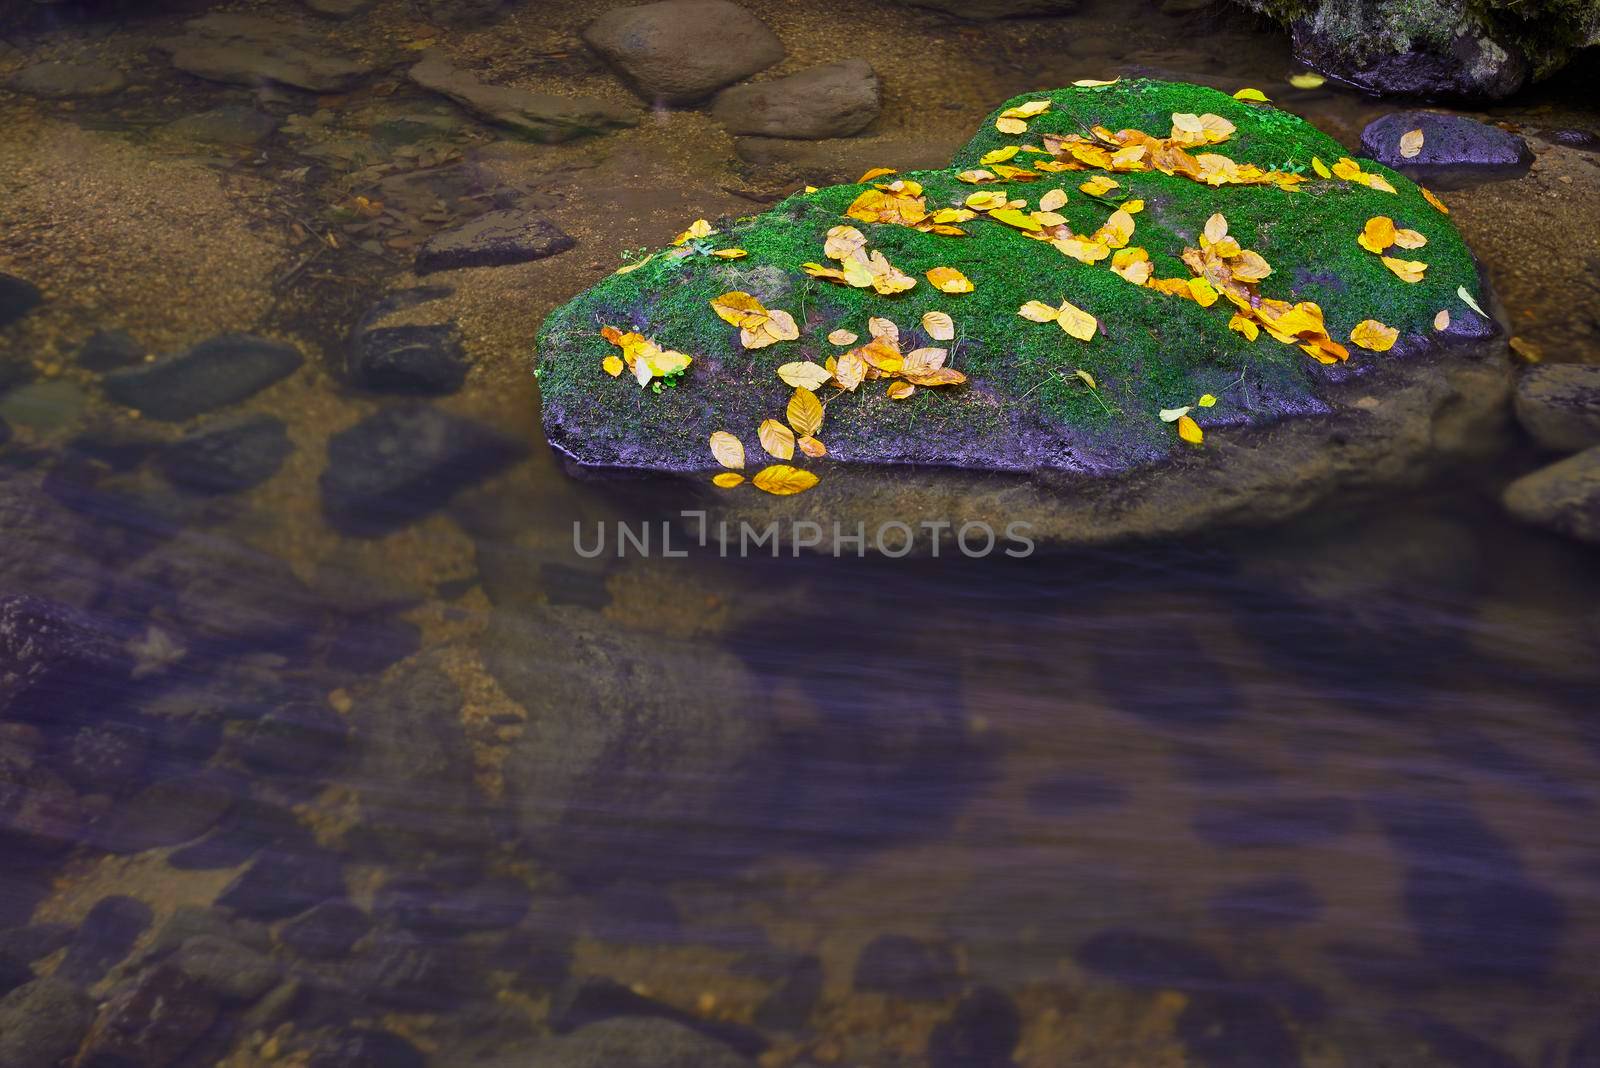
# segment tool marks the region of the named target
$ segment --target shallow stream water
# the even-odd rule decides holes
[[[0,268],[30,277],[47,301],[0,340],[33,373],[0,395],[13,438],[0,446],[0,588],[5,626],[67,636],[0,717],[0,993],[52,974],[104,1002],[199,932],[234,985],[183,978],[172,998],[206,1011],[163,1023],[118,1066],[700,1064],[584,1052],[583,1035],[600,1018],[673,1017],[760,1065],[1294,1068],[1592,1068],[1600,1045],[1600,569],[1591,550],[1514,525],[1498,508],[1499,488],[1540,460],[1526,445],[1392,497],[1321,510],[1289,525],[1165,544],[977,559],[580,555],[573,526],[660,521],[675,511],[657,486],[573,478],[541,441],[528,341],[544,313],[612,270],[622,250],[665,242],[693,217],[746,212],[797,180],[790,171],[742,164],[703,114],[663,111],[639,130],[557,147],[510,144],[391,75],[339,97],[222,87],[172,72],[151,46],[185,16],[157,14],[34,21],[9,33],[0,61],[88,56],[131,71],[124,94],[65,104],[0,92]],[[1073,17],[969,25],[897,6],[752,4],[792,49],[785,70],[859,48],[885,76],[886,105],[866,145],[963,140],[979,115],[1014,92],[1122,70],[1261,89],[1350,143],[1385,105],[1328,88],[1295,94],[1286,42],[1251,22],[1104,2]],[[394,402],[340,384],[349,331],[381,296],[422,284],[449,287],[405,322],[458,325],[474,367],[460,393],[433,404],[528,445],[487,478],[469,453],[427,514],[380,538],[341,534],[318,505],[330,437]],[[1600,122],[1572,76],[1496,112],[1536,140],[1533,173],[1459,191],[1451,201],[1519,331],[1559,359],[1596,360],[1600,305],[1577,263],[1596,255],[1596,156],[1541,140],[1539,131]],[[280,470],[249,492],[199,494],[172,481],[164,450],[180,429],[129,418],[74,353],[95,329],[127,329],[156,353],[236,330],[294,342],[306,366],[233,411],[281,419],[290,448]],[[521,5],[494,30],[438,30],[407,3],[384,3],[326,34],[383,48],[441,47],[509,80],[627,98],[574,36],[603,4]],[[414,278],[406,269],[420,234],[505,199],[547,211],[580,245],[545,262]],[[263,143],[222,148],[185,141],[165,125],[204,108],[250,102],[284,121]],[[1540,274],[1555,233],[1574,243],[1570,271]]]

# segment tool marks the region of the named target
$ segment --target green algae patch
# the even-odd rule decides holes
[[[873,318],[895,323],[902,353],[935,346],[966,381],[891,399],[892,373],[865,381],[853,390],[823,384],[825,458],[791,460],[823,476],[833,463],[912,464],[987,470],[1116,474],[1195,449],[1162,414],[1181,408],[1205,431],[1326,416],[1330,387],[1401,361],[1428,359],[1445,339],[1484,337],[1493,329],[1457,293],[1482,298],[1475,261],[1446,215],[1411,181],[1374,163],[1345,161],[1345,149],[1297,116],[1201,87],[1141,79],[1018,96],[995,111],[946,170],[893,174],[797,194],[759,215],[729,220],[598,284],[552,314],[540,332],[538,371],[548,439],[579,464],[670,471],[714,470],[708,437],[719,430],[739,437],[755,468],[762,420],[782,419],[793,390],[776,373],[785,363],[834,361],[871,338]],[[1218,185],[1158,169],[1105,169],[1071,154],[1088,141],[1114,152],[1118,130],[1164,141],[1177,136],[1173,116],[1198,116],[1227,131],[1220,141],[1186,145],[1191,157],[1213,156],[1260,179]],[[1123,246],[1145,250],[1151,285],[1114,270],[1120,245],[1095,262],[1084,262],[1027,228],[1048,192],[1060,189],[1066,200],[1042,217],[1054,232],[1092,238],[1122,209],[1138,208]],[[915,286],[892,294],[811,277],[804,264],[840,267],[825,254],[829,233],[848,226]],[[1223,216],[1228,240],[1263,259],[1271,273],[1207,304],[1175,291],[1214,267],[1201,264],[1212,217]],[[930,220],[981,193],[1013,208],[1013,224],[983,209],[955,223],[962,235],[870,220],[852,211],[876,191],[895,198],[914,190]],[[793,318],[799,336],[751,349],[711,303],[733,291]],[[631,332],[693,359],[686,371],[642,386],[625,368],[613,378],[623,352],[614,339]],[[1279,340],[1234,321],[1314,304],[1328,344],[1308,356],[1304,334]],[[1018,313],[1029,302],[1082,309],[1096,321],[1088,341]],[[1375,216],[1426,244],[1374,253],[1357,241]],[[1384,353],[1353,345],[1350,333],[1368,320],[1394,329],[1399,340]],[[927,274],[952,267],[972,282],[972,292],[943,293]],[[955,337],[935,339],[922,324],[930,311],[949,315]],[[1404,281],[1392,262],[1427,264],[1419,282]],[[1118,183],[1097,196],[1079,188],[1099,176]],[[843,330],[859,340],[835,345],[828,335]]]

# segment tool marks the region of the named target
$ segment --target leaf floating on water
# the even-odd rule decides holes
[[[1407,132],[1400,137],[1399,142],[1400,155],[1407,159],[1413,159],[1420,155],[1424,144],[1424,131],[1419,128]]]
[[[807,435],[797,439],[797,447],[809,457],[814,458],[824,458],[827,454],[827,449],[823,442],[813,436]]]
[[[1528,364],[1536,364],[1543,361],[1542,350],[1536,345],[1518,336],[1514,336],[1509,339],[1508,344],[1513,354],[1522,362]]]
[[[1433,321],[1434,330],[1441,332],[1447,330],[1451,322],[1449,311],[1442,308],[1436,315]]]
[[[794,435],[790,428],[774,419],[766,419],[758,427],[758,436],[764,450],[777,459],[792,459],[794,451]]]
[[[1398,339],[1399,331],[1376,320],[1368,319],[1359,323],[1353,328],[1350,336],[1352,342],[1361,347],[1376,352],[1390,351]]]
[[[813,436],[820,429],[824,416],[824,410],[818,398],[808,387],[797,387],[787,406],[786,415],[789,424],[797,434],[804,436]]]
[[[736,472],[726,471],[715,475],[712,479],[713,484],[724,489],[736,487],[744,482],[744,476]]]
[[[1489,317],[1479,305],[1465,286],[1459,286],[1457,292],[1458,297],[1480,316],[1487,319]]]
[[[955,335],[955,330],[953,320],[948,314],[941,311],[929,311],[922,316],[922,327],[933,340],[952,340]]]
[[[625,363],[621,358],[615,355],[609,355],[603,361],[602,366],[605,372],[612,377],[619,377],[625,368]]]
[[[787,465],[780,464],[767,467],[755,475],[752,481],[757,488],[770,494],[781,496],[797,494],[811,488],[817,484],[818,479],[813,473]]]
[[[1270,102],[1270,99],[1261,90],[1252,88],[1243,88],[1233,94],[1234,98],[1241,101],[1263,103]]]
[[[832,377],[827,369],[819,364],[802,361],[783,364],[777,370],[778,377],[786,384],[792,387],[814,390],[821,388]]]
[[[727,431],[717,431],[710,436],[709,445],[714,458],[725,467],[731,469],[743,469],[745,465],[745,451],[742,441]]]
[[[1196,445],[1201,444],[1204,436],[1201,428],[1190,416],[1184,415],[1177,420],[1177,429],[1179,437],[1185,442]]]
[[[1308,90],[1318,88],[1325,84],[1326,78],[1322,75],[1311,72],[1303,72],[1291,76],[1288,80],[1290,85],[1297,89]]]
[[[975,291],[972,282],[959,270],[948,266],[931,268],[926,275],[929,282],[942,292],[949,294],[969,293]]]
[[[858,339],[858,335],[848,330],[841,328],[830,332],[827,336],[827,340],[832,344],[839,346],[844,346],[853,345]]]

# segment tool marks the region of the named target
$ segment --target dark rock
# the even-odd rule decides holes
[[[617,982],[602,977],[569,980],[553,997],[550,1010],[550,1026],[558,1034],[593,1032],[596,1028],[611,1027],[624,1023],[671,1023],[697,1037],[694,1045],[708,1052],[717,1048],[751,1058],[759,1056],[768,1046],[767,1040],[758,1032],[744,1025],[728,1021],[708,1020],[639,994]],[[650,1065],[679,1063],[671,1060],[641,1062],[640,1068]],[[641,1026],[629,1029],[629,1033],[642,1033],[648,1029]],[[609,1065],[615,1063],[603,1058],[598,1062]],[[703,1062],[693,1061],[684,1063],[698,1065]]]
[[[1155,726],[1194,729],[1216,728],[1236,717],[1244,706],[1224,667],[1213,658],[1190,629],[1177,622],[1150,621],[1140,642],[1111,647],[1095,658],[1096,681],[1115,707]]]
[[[105,975],[108,970],[126,956],[139,936],[149,927],[154,915],[149,906],[131,897],[116,895],[103,898],[91,908],[71,942],[56,974],[82,986],[92,985]]]
[[[263,852],[221,892],[216,903],[243,916],[269,920],[295,915],[325,901],[342,897],[345,892],[342,864],[337,856],[315,848],[297,849],[275,848]]]
[[[523,1068],[532,1063],[544,1068],[735,1068],[751,1068],[753,1061],[712,1038],[667,1019],[625,1018],[596,1023],[556,1039],[537,1043],[528,1049],[511,1052],[484,1063],[483,1068]]]
[[[359,331],[354,338],[348,366],[348,375],[353,384],[377,392],[441,395],[454,393],[464,382],[470,364],[462,347],[459,332],[453,324],[383,327]]]
[[[1569,128],[1555,130],[1550,136],[1551,140],[1558,144],[1568,147],[1591,151],[1600,150],[1600,135],[1593,131]]]
[[[1431,1013],[1405,1010],[1397,1010],[1389,1015],[1388,1023],[1413,1032],[1425,1043],[1433,1057],[1452,1068],[1523,1068],[1523,1062],[1496,1046]],[[1583,1068],[1582,1063],[1575,1058],[1567,1062],[1568,1068]]]
[[[1275,1008],[1264,999],[1245,994],[1192,992],[1178,1018],[1177,1031],[1194,1063],[1200,1068],[1299,1068],[1303,1062],[1296,1042]]]
[[[1600,1019],[1597,1019],[1576,1036],[1568,1052],[1567,1068],[1600,1068]]]
[[[414,269],[418,275],[441,270],[509,265],[546,258],[571,249],[577,242],[544,216],[535,212],[512,208],[487,212],[460,226],[433,236],[418,251]]]
[[[1362,153],[1381,163],[1417,177],[1483,172],[1488,176],[1512,175],[1532,161],[1533,155],[1523,137],[1464,116],[1424,111],[1406,111],[1387,114],[1367,125],[1362,134]],[[1402,156],[1400,143],[1402,136],[1415,129],[1423,130],[1424,140],[1419,154],[1410,158]]]
[[[1600,445],[1600,365],[1550,364],[1528,368],[1518,377],[1513,407],[1520,424],[1538,444],[1553,451],[1574,452]]]
[[[338,633],[328,647],[325,660],[328,667],[360,676],[375,676],[393,664],[417,652],[421,645],[421,632],[417,625],[403,619],[381,618],[353,620]]]
[[[32,381],[36,376],[36,370],[30,361],[24,359],[0,358],[0,393]]]
[[[239,493],[255,487],[273,476],[295,448],[288,436],[285,424],[273,415],[257,414],[220,421],[206,426],[165,447],[158,464],[169,480],[184,489],[206,495]]]
[[[501,13],[505,5],[504,0],[420,0],[424,16],[434,24],[451,27],[466,27],[482,25]]]
[[[284,561],[228,539],[187,532],[146,555],[123,575],[121,594],[133,604],[158,605],[187,644],[197,643],[224,649],[247,644],[254,651],[303,641],[316,627],[325,608],[310,592]]]
[[[434,897],[423,911],[422,920],[427,927],[449,932],[491,931],[514,927],[527,914],[531,900],[531,894],[526,884],[517,879],[501,878],[481,882]]]
[[[1078,8],[1080,0],[894,0],[901,4],[938,11],[970,20],[985,20],[1070,14]]]
[[[1504,492],[1502,502],[1511,515],[1521,521],[1590,543],[1600,544],[1600,446],[1595,446],[1511,482]]]
[[[87,812],[70,786],[55,773],[36,761],[35,753],[40,743],[25,747],[8,744],[0,748],[0,849],[15,853],[55,854],[79,844]],[[17,893],[22,919],[32,910],[25,893]],[[5,724],[8,735],[17,731],[37,732],[33,728],[18,724]],[[0,904],[6,904],[12,888],[0,882]]]
[[[671,898],[660,885],[632,880],[611,882],[593,894],[587,926],[593,938],[629,944],[663,944],[678,941],[682,935],[682,916]]]
[[[120,71],[90,63],[47,61],[26,66],[11,79],[10,87],[17,91],[38,97],[55,99],[101,96],[119,92],[127,83]]]
[[[116,806],[94,828],[94,838],[100,847],[117,854],[129,854],[178,844],[194,839],[215,825],[236,801],[241,784],[231,776],[212,770],[154,783]]]
[[[424,405],[399,405],[381,410],[331,438],[328,445],[328,465],[319,479],[324,511],[332,525],[346,534],[371,538],[390,533],[442,507],[459,490],[491,476],[526,455],[527,445],[472,421]]]
[[[0,1000],[0,1063],[9,1068],[55,1068],[78,1047],[94,1015],[93,1003],[87,995],[71,984],[56,978],[34,980],[17,988]]]
[[[110,373],[102,380],[107,394],[117,402],[140,410],[145,416],[164,421],[180,421],[243,401],[294,372],[304,361],[299,351],[290,345],[250,335],[229,334],[203,341],[183,352],[151,363]]]
[[[267,81],[319,93],[333,93],[349,89],[374,68],[369,61],[325,51],[325,39],[312,28],[244,14],[211,13],[185,23],[185,35],[159,44],[170,53],[175,68],[205,79],[254,88]]]
[[[107,372],[142,362],[146,354],[146,348],[126,331],[118,330],[107,331],[101,330],[92,335],[77,352],[76,361],[80,367],[97,372]]]
[[[205,935],[187,940],[173,957],[173,962],[181,972],[223,1003],[236,1005],[254,1002],[277,983],[280,969],[271,958],[231,939]]]
[[[392,1032],[372,1030],[358,1030],[325,1041],[317,1046],[310,1056],[307,1068],[426,1068],[426,1058],[407,1040]]]
[[[214,995],[171,963],[156,967],[116,987],[104,1003],[79,1054],[78,1064],[88,1068],[120,1068],[127,1064],[139,1068],[162,1068],[177,1061],[199,1041],[217,1018],[218,1005]]]
[[[732,133],[783,138],[818,139],[850,136],[860,132],[878,116],[882,90],[876,73],[866,60],[857,58],[816,66],[783,78],[731,87],[717,94],[710,113]]]
[[[1030,784],[1025,792],[1029,811],[1046,816],[1065,816],[1076,815],[1086,809],[1110,807],[1122,804],[1126,798],[1126,789],[1110,779],[1096,774],[1077,774],[1064,772],[1052,775]]]
[[[10,425],[2,418],[0,418],[0,448],[9,442],[12,436],[12,431]]]
[[[170,854],[167,859],[169,866],[182,870],[211,870],[236,867],[270,846],[287,844],[300,849],[307,846],[311,835],[295,818],[292,812],[276,804],[246,798],[236,804],[221,823],[206,836]]]
[[[195,938],[212,938],[226,941],[238,939],[240,930],[229,916],[222,911],[213,907],[184,904],[177,907],[135,961],[135,967],[143,968],[175,953],[186,943]]]
[[[510,87],[484,84],[470,74],[456,69],[439,53],[431,51],[409,71],[408,78],[423,88],[440,94],[491,123],[508,128],[519,135],[538,142],[558,142],[589,134],[638,124],[638,117],[633,111],[596,98],[559,96]]]
[[[348,727],[342,717],[320,702],[304,701],[291,703],[269,712],[244,732],[239,744],[239,755],[246,765],[260,772],[316,777],[341,756],[348,734]]]
[[[764,999],[755,1012],[754,1021],[762,1030],[797,1031],[804,1029],[822,994],[825,976],[820,959],[813,955],[807,955],[792,963],[783,975],[777,987]]]
[[[352,981],[362,997],[394,1008],[416,1012],[437,1012],[454,1006],[470,994],[471,981],[460,957],[452,946],[432,941],[404,931],[386,931],[375,934],[351,969]]]
[[[694,865],[694,856],[730,849],[727,833],[729,800],[769,750],[771,722],[749,714],[753,685],[744,666],[730,655],[699,643],[679,645],[622,631],[596,613],[574,608],[531,608],[525,611],[496,613],[484,640],[485,662],[506,693],[529,712],[523,733],[515,741],[502,769],[523,834],[567,864],[658,879],[664,864]]]
[[[20,319],[42,302],[42,294],[34,285],[23,279],[0,271],[0,329]]]
[[[1078,948],[1076,958],[1080,965],[1095,973],[1127,986],[1142,989],[1173,989],[1188,991],[1215,988],[1227,980],[1223,968],[1214,956],[1201,946],[1162,936],[1148,935],[1122,928],[1112,928],[1093,935]]]
[[[862,949],[854,968],[853,985],[856,990],[915,1000],[938,1000],[950,995],[959,987],[959,971],[955,955],[948,945],[926,943],[907,936],[888,934],[876,937]]]
[[[410,864],[431,853],[480,855],[492,837],[485,815],[486,802],[473,783],[475,760],[459,719],[463,698],[458,686],[441,668],[436,657],[427,656],[400,666],[375,690],[357,701],[350,714],[357,764],[349,780],[361,800],[362,828],[383,854]],[[415,788],[417,783],[428,783],[426,791]]]
[[[116,636],[104,620],[59,603],[26,595],[0,597],[0,717],[23,718],[36,714],[52,718],[84,701],[104,704],[106,695],[127,678],[131,666]]]
[[[270,138],[279,128],[278,120],[249,106],[226,106],[186,116],[169,123],[166,128],[169,133],[187,140],[212,144],[243,146],[256,145]]]
[[[277,934],[282,943],[301,956],[318,960],[336,959],[345,956],[357,942],[371,930],[372,924],[364,911],[349,902],[340,900],[323,902],[286,922]]]
[[[1327,797],[1273,799],[1209,806],[1192,818],[1191,824],[1198,836],[1209,844],[1222,848],[1292,848],[1325,842],[1346,833],[1354,821],[1355,807],[1342,799]]]
[[[307,8],[317,14],[336,19],[344,19],[363,13],[373,5],[376,0],[303,0]]]
[[[980,987],[964,994],[951,1015],[934,1027],[928,1039],[927,1054],[930,1068],[1010,1068],[1014,1051],[1021,1038],[1022,1021],[1020,1012],[1012,999],[1002,992],[990,987]]]
[[[583,30],[584,40],[618,70],[647,102],[673,105],[693,103],[724,87],[778,63],[784,56],[783,44],[767,25],[749,11],[728,0],[665,0],[661,2],[611,9]]]
[[[72,939],[75,932],[71,924],[46,922],[0,931],[0,958],[27,963],[32,963],[55,952],[68,944]]]
[[[1290,925],[1311,922],[1321,913],[1322,903],[1315,891],[1301,879],[1293,877],[1267,877],[1225,889],[1212,898],[1209,907],[1210,914],[1230,926],[1246,929]]]

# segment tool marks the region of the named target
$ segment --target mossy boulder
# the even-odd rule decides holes
[[[1408,179],[1373,163],[1360,164],[1395,190],[1315,175],[1314,166],[1336,163],[1347,151],[1299,117],[1206,88],[1144,80],[1018,96],[1000,109],[1049,100],[1021,136],[999,133],[993,114],[945,170],[914,172],[796,194],[762,215],[717,221],[716,233],[598,284],[552,314],[540,331],[538,371],[548,440],[580,466],[705,473],[717,470],[706,440],[721,429],[741,437],[754,468],[762,456],[755,429],[766,418],[782,419],[791,391],[775,373],[783,363],[826,361],[847,351],[827,338],[841,328],[867,339],[872,316],[897,323],[902,350],[941,346],[968,381],[891,400],[881,379],[847,393],[824,385],[826,459],[801,459],[829,485],[853,468],[859,486],[903,501],[907,466],[945,469],[934,477],[966,496],[995,490],[978,472],[1025,472],[1051,486],[1035,504],[1058,514],[1067,488],[1138,473],[1221,462],[1216,434],[1191,447],[1160,414],[1211,393],[1218,403],[1191,411],[1198,425],[1258,454],[1243,462],[1291,483],[1290,465],[1244,432],[1303,425],[1306,451],[1351,432],[1339,419],[1367,419],[1392,391],[1433,383],[1413,398],[1412,423],[1380,430],[1372,448],[1420,458],[1451,436],[1418,432],[1414,420],[1433,420],[1462,387],[1441,383],[1463,365],[1481,367],[1494,326],[1457,295],[1487,302],[1475,261],[1450,220]],[[1258,298],[1317,304],[1333,340],[1348,347],[1350,357],[1327,365],[1264,334],[1252,341],[1229,326],[1234,307],[1225,299],[1209,306],[1129,281],[1103,261],[1086,264],[985,214],[961,223],[962,237],[845,217],[861,193],[899,178],[919,183],[928,211],[962,204],[974,192],[999,192],[1034,209],[1048,190],[1067,191],[1060,213],[1075,234],[1092,234],[1121,206],[1142,200],[1130,245],[1146,250],[1158,280],[1192,277],[1183,259],[1215,213],[1225,216],[1231,236],[1272,265]],[[1103,170],[1044,173],[1039,178],[973,184],[960,178],[996,150],[1102,128],[1168,137],[1176,114],[1219,116],[1236,128],[1224,142],[1197,149],[1294,178],[1265,184],[1209,184],[1154,170],[1114,174],[1121,187],[1097,198],[1079,188]],[[829,229],[853,224],[916,286],[891,296],[808,277],[801,264],[822,261]],[[604,359],[620,351],[601,334],[605,326],[638,333],[695,358],[687,373],[658,391],[601,370]],[[728,291],[743,291],[795,317],[799,338],[749,350],[709,302]],[[1408,284],[1356,240],[1373,216],[1387,216],[1428,239],[1425,247],[1404,256],[1428,263],[1423,280]],[[1022,304],[1065,300],[1091,313],[1100,325],[1088,342],[1017,314]],[[1378,354],[1350,343],[1352,329],[1371,318],[1400,332],[1393,349]],[[1486,412],[1505,401],[1504,368],[1498,363],[1473,390]],[[941,293],[925,272],[955,267],[974,284],[970,293]],[[952,316],[957,339],[935,342],[920,325],[931,310]],[[1110,519],[1094,525],[1108,536],[1126,532]],[[748,255],[726,260],[711,253],[736,248]],[[1050,158],[1023,151],[1010,164]],[[1435,328],[1439,311],[1449,311],[1449,327]],[[1398,433],[1416,447],[1392,447]]]
[[[1247,8],[1272,17],[1292,31],[1298,58],[1334,77],[1373,92],[1438,99],[1496,99],[1511,95],[1529,82],[1560,70],[1579,49],[1600,44],[1600,0],[1237,0]]]

